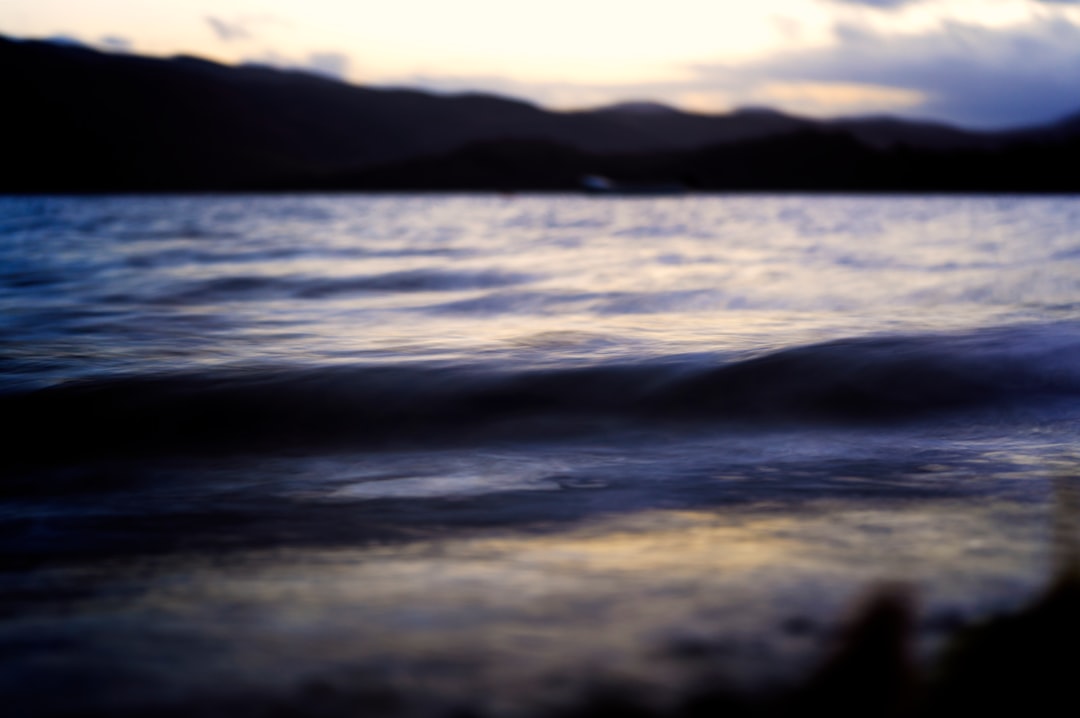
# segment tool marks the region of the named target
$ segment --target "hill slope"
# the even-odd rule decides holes
[[[901,146],[934,151],[988,150],[1019,142],[1061,142],[1080,134],[1075,118],[1045,128],[1016,133],[973,133],[946,126],[883,118],[818,122],[766,110],[745,110],[723,115],[698,115],[643,102],[584,112],[550,112],[521,101],[480,94],[442,96],[413,90],[358,87],[315,75],[254,66],[226,66],[191,57],[164,59],[105,53],[81,47],[0,38],[0,69],[5,76],[3,126],[11,141],[0,183],[0,191],[217,190],[335,187],[378,187],[379,168],[439,165],[446,177],[434,186],[468,187],[475,183],[451,176],[456,160],[445,160],[469,147],[530,145],[531,151],[504,149],[526,161],[546,162],[539,156],[526,160],[538,146],[556,147],[563,166],[557,186],[566,187],[567,174],[598,163],[572,157],[613,156],[631,174],[662,166],[710,175],[685,153],[764,141],[797,133],[841,134],[879,153]],[[508,177],[495,183],[511,187],[549,187],[553,180],[515,182]],[[756,177],[769,167],[755,167]]]

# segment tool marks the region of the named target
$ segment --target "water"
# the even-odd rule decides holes
[[[0,691],[15,710],[37,715],[322,711],[332,714],[439,715],[463,706],[490,715],[530,715],[568,705],[599,683],[629,682],[661,704],[706,675],[751,692],[790,684],[819,662],[853,602],[882,581],[903,582],[919,597],[918,649],[927,662],[958,627],[1023,604],[1054,574],[1065,517],[1055,496],[1075,481],[1080,382],[1080,201],[1072,197],[661,197],[343,196],[0,198],[0,405],[8,418],[1,487]]]

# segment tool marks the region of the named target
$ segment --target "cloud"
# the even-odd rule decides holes
[[[107,50],[112,51],[126,53],[130,53],[134,48],[132,41],[128,38],[116,35],[107,35],[99,38],[97,45]]]
[[[241,21],[229,21],[213,16],[205,16],[205,20],[220,40],[224,42],[230,42],[237,40],[249,39],[252,35],[245,22]]]
[[[926,6],[902,23],[876,13],[835,12],[831,24],[814,27],[782,15],[777,22],[785,41],[782,50],[743,59],[718,59],[684,65],[666,77],[639,81],[579,82],[569,75],[564,81],[515,79],[510,72],[487,75],[454,75],[437,72],[380,78],[380,83],[419,87],[442,92],[479,91],[526,99],[553,109],[582,109],[627,101],[652,100],[700,112],[722,112],[746,106],[766,106],[796,114],[827,117],[879,114],[942,121],[967,127],[993,129],[1050,122],[1080,110],[1080,0],[1054,7],[1045,0],[1002,0],[1003,12],[984,18],[974,11],[980,6],[948,0],[919,0]],[[940,14],[931,5],[954,8]],[[820,0],[832,4],[864,0]],[[871,0],[878,5],[900,0]]]
[[[308,70],[337,79],[342,80],[347,78],[350,65],[350,59],[345,53],[328,51],[313,52],[308,55],[307,60],[301,67]]]
[[[939,118],[970,126],[997,127],[1043,122],[1080,109],[1080,27],[1060,18],[1041,18],[1015,27],[994,29],[955,22],[945,22],[940,29],[919,34],[891,35],[856,25],[837,26],[834,46],[790,52],[740,66],[722,64],[697,66],[697,81],[738,94],[778,83],[793,85],[841,84],[890,89],[906,93],[918,93],[919,100],[900,108],[902,114]]]
[[[267,33],[271,33],[275,30],[287,29],[294,25],[293,21],[274,13],[266,12],[258,12],[235,15],[228,18],[212,15],[208,15],[203,18],[212,31],[220,41],[227,43],[249,40],[260,39],[265,41]]]
[[[937,2],[941,5],[940,0],[823,0],[828,3],[839,5],[859,5],[886,10],[892,10],[908,6],[920,4],[929,4]],[[1080,4],[1080,0],[1030,0],[1030,2],[1036,3],[1065,5],[1068,4]]]
[[[891,9],[913,4],[924,2],[924,0],[827,0],[830,2],[838,4],[853,4],[869,6],[878,8]]]
[[[934,28],[900,35],[866,25],[848,23],[835,26],[832,44],[788,51],[740,63],[703,63],[690,68],[685,79],[622,84],[587,84],[567,82],[528,82],[500,76],[409,76],[395,79],[394,84],[418,86],[438,91],[481,91],[526,98],[557,110],[595,107],[616,102],[649,99],[697,111],[716,112],[747,106],[769,106],[789,112],[824,117],[885,114],[943,121],[974,128],[998,128],[1046,123],[1080,110],[1080,26],[1060,17],[1043,17],[1010,27],[991,28],[957,22],[943,22]]]
[[[302,59],[286,56],[272,50],[267,50],[260,54],[245,58],[242,64],[265,66],[285,70],[296,70],[320,75],[343,81],[347,80],[351,64],[351,58],[345,53],[333,51],[320,51],[312,52]]]
[[[55,45],[71,47],[80,47],[84,48],[88,46],[82,39],[74,35],[60,33],[44,38],[44,41]]]
[[[836,82],[769,82],[756,91],[756,99],[770,105],[797,106],[801,111],[811,114],[828,114],[872,111],[876,109],[890,109],[895,110],[919,105],[925,99],[919,91],[867,84]]]

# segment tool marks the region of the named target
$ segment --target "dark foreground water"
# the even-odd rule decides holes
[[[0,412],[6,418],[0,484],[0,696],[13,715],[320,714],[435,716],[466,709],[483,715],[530,716],[561,710],[598,685],[629,686],[657,706],[706,679],[740,692],[776,691],[799,680],[821,660],[852,604],[883,581],[904,583],[918,600],[916,648],[926,662],[963,626],[1022,605],[1048,583],[1075,517],[1057,497],[1080,475],[1080,200],[1073,198],[686,197],[678,198],[311,196],[307,197],[0,198]]]

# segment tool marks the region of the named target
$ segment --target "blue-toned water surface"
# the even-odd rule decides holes
[[[1061,498],[1075,482],[1080,392],[1080,199],[1073,197],[684,196],[660,197],[322,195],[318,196],[0,197],[0,405],[9,421],[0,487],[1,692],[12,706],[36,715],[125,714],[303,705],[315,685],[357,697],[373,715],[438,715],[465,704],[492,715],[523,715],[537,705],[558,705],[598,681],[631,679],[663,699],[711,670],[748,689],[790,682],[818,660],[852,602],[882,581],[903,582],[919,599],[919,651],[928,660],[957,627],[1019,605],[1048,582],[1076,524]]]

